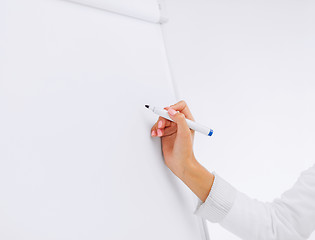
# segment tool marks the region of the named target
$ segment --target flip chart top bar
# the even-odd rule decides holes
[[[66,0],[76,3],[104,10],[126,16],[135,18],[154,23],[165,23],[167,20],[164,0]]]

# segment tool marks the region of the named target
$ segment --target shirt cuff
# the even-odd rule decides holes
[[[236,193],[237,193],[236,189],[227,182],[213,172],[214,177],[215,176],[213,184],[209,194],[205,202],[199,201],[196,209],[194,213],[198,216],[206,219],[214,223],[221,222],[225,217],[228,213],[232,207],[236,197]]]

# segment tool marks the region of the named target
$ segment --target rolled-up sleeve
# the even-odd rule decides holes
[[[195,214],[212,222],[221,222],[229,212],[233,205],[235,200],[236,194],[236,189],[223,179],[215,173],[213,173],[215,177],[211,190],[205,202],[203,204],[200,200],[195,211]]]

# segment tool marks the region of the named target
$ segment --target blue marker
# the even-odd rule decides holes
[[[186,119],[187,124],[189,127],[191,129],[198,132],[202,133],[206,135],[211,136],[213,135],[213,130],[207,127],[197,123],[188,119]],[[168,111],[164,110],[166,109],[161,109],[154,107],[148,106],[150,105],[145,105],[145,107],[151,110],[156,114],[162,117],[171,121],[173,121],[169,116]]]

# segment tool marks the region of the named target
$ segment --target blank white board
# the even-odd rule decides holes
[[[169,105],[175,101],[159,25],[137,20],[63,1],[45,0],[5,0],[0,2],[4,20],[1,25],[0,68],[0,208],[0,239],[13,240],[86,239],[179,239],[184,240],[201,239],[200,231],[197,218],[193,215],[194,205],[192,194],[167,168],[163,162],[159,139],[150,138],[150,128],[157,118],[144,108],[144,104]]]

